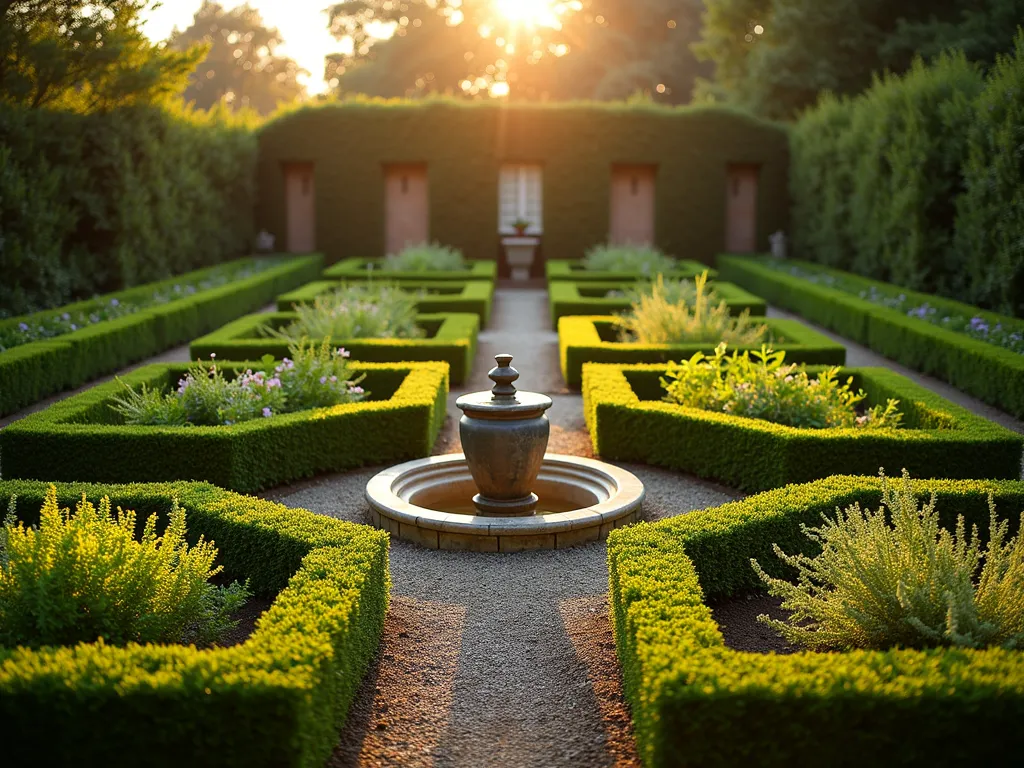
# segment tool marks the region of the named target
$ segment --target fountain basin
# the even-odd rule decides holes
[[[637,521],[645,493],[643,485],[632,473],[593,459],[546,453],[532,490],[539,498],[534,515],[501,517],[480,515],[472,500],[477,489],[463,453],[409,461],[378,473],[365,487],[373,524],[396,536],[434,549],[503,552],[543,549],[561,549],[582,543],[603,540],[612,529]]]

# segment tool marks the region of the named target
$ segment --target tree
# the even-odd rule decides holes
[[[139,29],[140,15],[152,5],[152,0],[0,0],[0,101],[34,108],[51,107],[86,111],[103,110],[132,103],[151,103],[181,90],[189,73],[201,57],[202,50],[169,51],[165,46],[151,44]]]
[[[266,27],[259,12],[246,3],[227,12],[218,1],[204,0],[191,25],[183,31],[174,30],[168,42],[173,49],[183,50],[199,44],[207,47],[207,53],[190,78],[183,98],[202,109],[208,109],[223,101],[235,109],[250,107],[265,115],[271,112],[281,103],[304,96],[305,90],[296,77],[304,71],[291,58],[275,55],[275,50],[283,41],[276,29]]]

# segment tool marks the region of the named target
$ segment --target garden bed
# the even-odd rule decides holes
[[[584,268],[582,259],[558,259],[545,262],[545,272],[549,285],[554,281],[600,282],[625,283],[644,278],[645,276],[636,272],[619,272],[591,270]],[[710,280],[718,276],[716,270],[698,260],[676,260],[674,269],[663,273],[666,279],[692,279],[707,270]],[[647,277],[653,278],[654,274]]]
[[[782,575],[770,545],[777,543],[786,551],[812,553],[800,524],[819,525],[821,516],[856,502],[877,509],[882,495],[878,478],[839,476],[774,491],[722,506],[612,532],[608,541],[610,594],[617,646],[641,757],[647,766],[822,765],[948,765],[1001,764],[1024,747],[1024,736],[1016,725],[1024,714],[1024,658],[1018,650],[904,650],[782,654],[737,652],[726,647],[708,603],[763,588],[749,561],[752,557]],[[957,513],[985,529],[988,518],[987,496],[992,493],[1001,515],[1015,522],[1024,506],[1024,483],[984,481],[915,481],[915,490],[923,496],[935,489],[945,525],[954,525]]]
[[[904,365],[937,377],[966,392],[1019,418],[1024,416],[1024,355],[928,321],[878,302],[880,296],[904,296],[899,305],[912,304],[916,312],[923,305],[951,314],[980,319],[987,326],[1022,324],[1020,319],[1002,316],[951,300],[905,290],[885,283],[803,262],[784,262],[823,275],[822,282],[815,282],[789,274],[779,265],[758,257],[722,256],[718,261],[723,276],[764,297],[771,303],[799,314]],[[842,281],[845,286],[862,285],[866,297],[830,286],[828,278]]]
[[[595,452],[606,460],[643,462],[685,471],[752,492],[844,473],[871,474],[883,467],[908,470],[914,477],[985,478],[1020,478],[1023,437],[975,415],[899,375],[881,368],[850,368],[839,371],[840,380],[853,376],[853,388],[866,390],[867,405],[884,404],[888,398],[898,399],[905,426],[901,429],[800,429],[760,420],[676,405],[661,400],[664,392],[658,380],[666,373],[666,365],[618,365],[592,363],[584,364],[582,389],[585,415]]]
[[[352,365],[354,374],[366,373],[362,386],[371,394],[366,401],[298,412],[226,426],[128,426],[110,406],[125,386],[170,389],[188,371],[184,364],[153,364],[60,402],[0,430],[4,477],[61,481],[136,482],[202,479],[233,490],[249,492],[325,472],[428,456],[445,418],[449,368],[445,363],[359,364]]]
[[[79,386],[87,381],[186,342],[239,316],[263,306],[282,292],[311,279],[322,267],[322,255],[281,258],[281,263],[240,280],[156,303],[116,318],[94,323],[54,337],[15,346],[0,354],[0,415],[13,412],[57,392]],[[142,303],[159,293],[174,295],[173,286],[203,282],[217,267],[206,269],[39,314],[46,316],[95,312],[98,305]],[[0,321],[6,328],[32,322],[34,315]]]
[[[427,291],[426,295],[417,300],[417,311],[426,314],[451,313],[475,313],[480,319],[481,328],[489,321],[494,292],[494,283],[484,280],[461,281],[457,280],[440,281],[408,280],[394,280],[402,289],[410,292]],[[291,311],[296,305],[312,304],[318,296],[329,293],[344,285],[343,281],[321,281],[313,282],[277,297],[277,309],[283,312]]]
[[[412,339],[398,338],[384,338],[332,339],[332,346],[342,347],[349,351],[353,360],[375,362],[416,362],[439,361],[449,364],[451,384],[462,384],[470,374],[476,347],[480,319],[474,314],[418,314],[417,325],[426,332],[425,338]],[[193,359],[208,359],[212,353],[219,360],[258,360],[268,354],[279,360],[289,355],[288,341],[261,335],[260,328],[265,325],[280,328],[288,325],[298,317],[289,311],[279,313],[247,315],[193,342],[189,348]]]
[[[98,643],[38,649],[0,649],[0,715],[9,733],[19,735],[5,744],[5,759],[12,765],[194,766],[323,765],[336,742],[351,703],[379,643],[388,599],[388,536],[383,532],[194,482],[122,486],[58,485],[60,505],[73,506],[83,493],[94,500],[109,494],[113,506],[137,511],[140,522],[153,512],[165,515],[175,498],[187,510],[190,532],[216,542],[226,575],[248,581],[255,595],[275,598],[249,638],[237,646],[205,649],[173,645],[110,646]],[[36,519],[47,486],[43,482],[0,482],[0,505],[17,494],[19,513]]]
[[[630,311],[631,303],[625,294],[618,296],[607,296],[609,292],[622,292],[627,288],[638,287],[643,284],[635,280],[604,284],[591,281],[565,281],[551,282],[548,287],[550,311],[553,325],[557,326],[560,317],[577,315],[608,315]],[[740,315],[744,310],[755,316],[765,316],[767,307],[765,301],[733,284],[719,282],[709,284],[708,289],[718,295],[718,299],[726,302],[732,315]]]
[[[688,359],[698,351],[712,355],[717,343],[659,344],[643,344],[618,341],[618,326],[613,319],[605,317],[569,316],[558,320],[559,348],[562,373],[568,385],[578,387],[582,382],[582,368],[585,363],[660,363]],[[786,351],[786,362],[838,365],[845,363],[846,352],[843,346],[793,320],[768,319],[764,321],[771,335],[773,348],[777,351]],[[729,346],[734,351],[761,350],[761,344],[754,346]]]
[[[486,280],[494,282],[497,274],[497,261],[475,260],[466,262],[467,269],[461,270],[393,271],[385,271],[382,267],[385,259],[346,258],[326,268],[323,272],[323,278],[330,280],[399,280],[428,281],[473,280]]]

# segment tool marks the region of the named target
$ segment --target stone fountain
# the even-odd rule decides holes
[[[644,498],[644,486],[633,474],[603,462],[577,457],[545,453],[550,427],[546,414],[553,402],[546,395],[516,390],[514,384],[520,373],[511,366],[512,354],[496,355],[497,366],[488,373],[494,388],[461,396],[455,405],[463,411],[459,432],[465,453],[425,458],[401,464],[377,474],[365,488],[374,524],[403,539],[438,549],[482,551],[513,551],[562,548],[605,538],[612,529],[636,521]]]

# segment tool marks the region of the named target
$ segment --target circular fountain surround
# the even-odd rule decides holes
[[[553,454],[545,455],[533,489],[539,498],[535,515],[502,517],[480,515],[472,502],[476,487],[464,454],[452,454],[407,462],[390,468],[374,476],[365,488],[373,523],[400,538],[436,549],[501,552],[541,549],[560,549],[586,542],[603,540],[612,529],[637,521],[645,491],[642,483],[632,473],[593,459]]]

